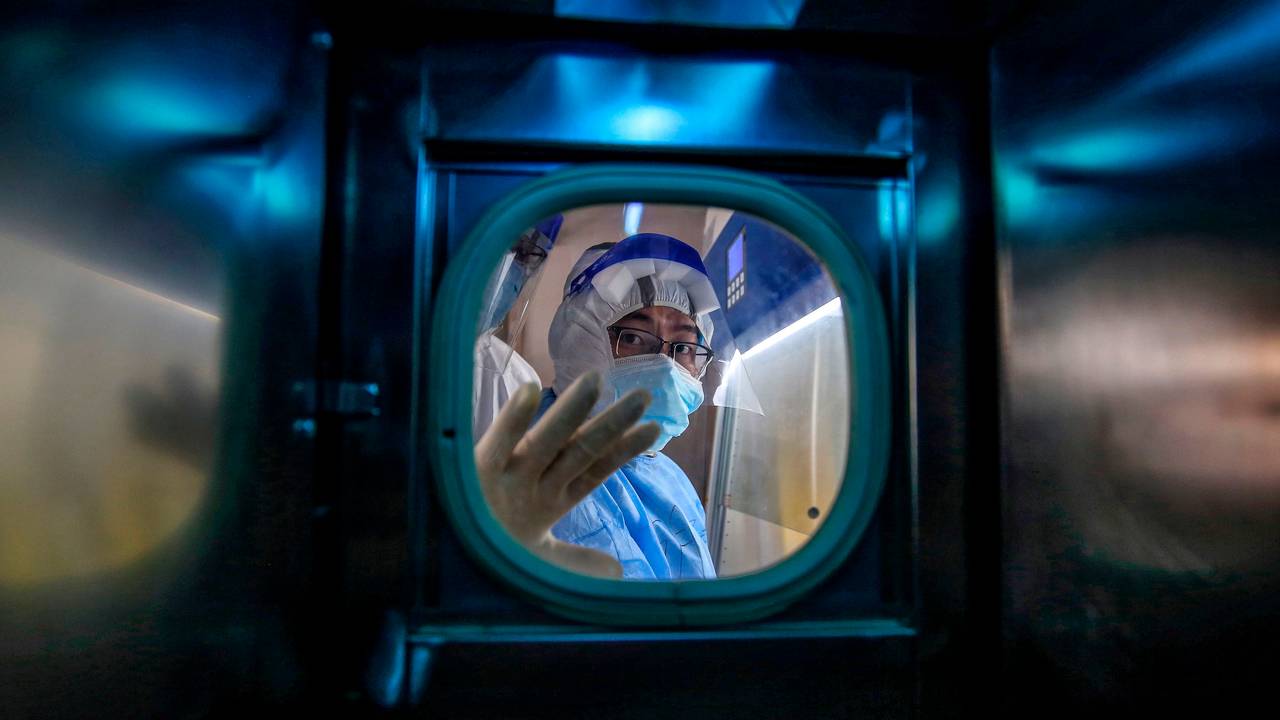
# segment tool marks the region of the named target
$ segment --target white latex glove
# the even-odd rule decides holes
[[[539,404],[539,387],[531,384],[522,386],[503,408],[475,447],[477,473],[491,512],[519,542],[540,557],[570,570],[603,577],[620,577],[621,569],[617,559],[595,550],[566,543],[551,536],[551,527],[613,472],[652,445],[660,432],[653,422],[635,425],[652,398],[644,390],[631,391],[594,418],[587,419],[601,392],[602,376],[593,370],[579,378],[556,401],[532,429],[528,429]]]

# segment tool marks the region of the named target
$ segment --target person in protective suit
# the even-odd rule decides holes
[[[550,330],[550,347],[556,378],[534,410],[532,385],[521,389],[477,447],[477,467],[491,508],[512,534],[538,555],[570,568],[597,575],[656,580],[712,578],[715,574],[707,543],[705,511],[686,474],[660,450],[687,427],[689,415],[704,402],[701,378],[712,359],[710,311],[719,306],[697,251],[675,238],[647,232],[617,243],[589,248],[572,269]],[[542,419],[522,438],[523,429],[539,414]]]
[[[535,368],[498,335],[510,316],[517,316],[513,327],[507,328],[511,336],[518,333],[531,292],[563,223],[563,216],[558,214],[538,223],[527,231],[505,254],[486,287],[486,306],[481,319],[475,350],[475,366],[473,388],[473,437],[479,438],[490,425],[499,411],[522,384],[541,382]]]

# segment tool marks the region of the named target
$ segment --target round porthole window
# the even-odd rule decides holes
[[[838,566],[858,542],[877,504],[887,467],[890,421],[887,341],[883,313],[874,282],[855,246],[821,210],[776,182],[744,173],[683,167],[613,166],[571,169],[533,181],[493,207],[474,229],[446,272],[434,315],[428,432],[443,504],[470,552],[495,574],[556,612],[596,622],[658,624],[738,621],[767,615],[799,597]]]

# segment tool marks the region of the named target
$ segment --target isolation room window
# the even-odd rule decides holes
[[[430,438],[445,506],[472,554],[509,582],[560,612],[596,620],[651,623],[726,620],[763,615],[797,597],[837,566],[857,542],[875,507],[884,481],[889,431],[886,335],[877,291],[853,243],[819,210],[779,184],[737,172],[681,168],[598,167],[565,171],[537,180],[489,210],[451,263],[436,303],[431,352]]]

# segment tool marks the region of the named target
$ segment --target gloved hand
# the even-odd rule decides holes
[[[475,458],[480,483],[492,513],[516,539],[536,555],[567,569],[602,577],[619,577],[622,571],[616,559],[598,551],[563,542],[551,536],[551,527],[613,472],[654,443],[660,430],[654,422],[635,425],[652,398],[642,389],[628,393],[594,418],[587,419],[601,391],[602,377],[595,371],[584,374],[565,391],[532,429],[528,429],[538,407],[539,389],[533,384],[520,387],[476,445]]]

